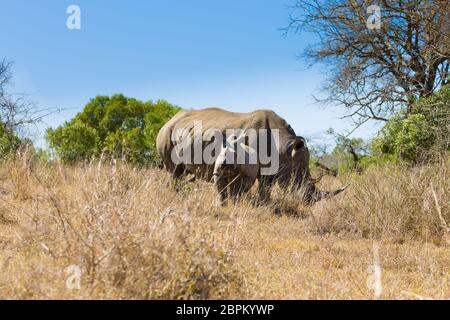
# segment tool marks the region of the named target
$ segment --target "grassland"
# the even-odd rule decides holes
[[[329,189],[350,182],[352,187],[337,197],[309,207],[301,205],[297,191],[273,190],[273,204],[257,207],[244,199],[238,205],[215,206],[216,195],[211,185],[203,182],[185,183],[178,192],[174,190],[168,174],[157,169],[137,169],[121,163],[103,161],[72,166],[42,163],[24,156],[0,165],[0,299],[188,299],[238,298],[243,299],[450,299],[450,163],[448,159],[437,164],[413,168],[391,165],[371,169],[360,175],[351,173],[325,179],[320,184],[321,189]],[[80,289],[69,286],[74,265],[81,271]],[[374,274],[379,266],[382,275]]]

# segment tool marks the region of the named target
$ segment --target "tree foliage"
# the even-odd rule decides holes
[[[360,172],[363,170],[363,164],[362,166],[363,159],[367,157],[370,153],[370,147],[368,143],[361,138],[352,138],[336,133],[333,129],[329,129],[327,133],[335,138],[336,145],[333,150],[331,154],[338,159],[339,163],[339,169],[342,171],[350,170]]]
[[[90,158],[99,154],[100,139],[97,131],[93,128],[87,125],[78,119],[77,119],[55,129],[49,129],[47,133],[47,139],[51,148],[54,148],[62,161],[70,163]]]
[[[334,140],[334,146],[330,152],[328,146],[313,146],[311,149],[311,158],[312,164],[316,166],[323,174],[337,176],[339,172],[351,171],[362,172],[371,156],[371,151],[370,144],[361,138],[352,138],[338,133],[333,129],[331,128],[325,133]]]
[[[405,160],[411,162],[417,162],[429,159],[435,155],[450,150],[450,86],[445,86],[432,96],[420,99],[414,104],[410,114],[402,112],[391,118],[379,133],[373,144],[374,150],[381,154],[391,155],[400,160]]]
[[[156,136],[161,127],[181,109],[163,100],[155,102],[144,102],[119,94],[111,97],[105,96],[98,96],[90,101],[80,113],[72,120],[55,129],[50,128],[47,132],[46,138],[51,148],[55,150],[58,157],[65,162],[71,163],[96,157],[102,154],[115,158],[122,158],[134,164],[148,164],[156,159]]]
[[[2,124],[0,127],[0,160],[2,160],[6,158],[18,150],[22,144],[22,142],[18,137],[7,130],[5,130],[5,128]]]

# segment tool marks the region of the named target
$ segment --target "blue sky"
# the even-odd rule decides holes
[[[143,100],[164,99],[185,108],[201,108],[215,105],[229,110],[243,112],[261,108],[271,108],[287,120],[298,134],[313,138],[313,143],[324,143],[323,132],[332,127],[341,133],[351,128],[351,123],[340,119],[343,110],[320,107],[313,102],[312,94],[317,94],[324,76],[319,65],[304,71],[304,64],[295,57],[307,45],[315,40],[311,35],[291,35],[284,37],[280,29],[286,26],[290,11],[287,7],[293,0],[176,0],[135,0],[123,1],[89,0],[44,0],[36,1],[14,0],[0,0],[0,56],[14,62],[14,92],[26,92],[39,107],[60,107],[68,110],[47,118],[40,131],[47,126],[55,126],[72,117],[94,96],[120,93]],[[66,29],[67,7],[73,3],[81,8],[81,30]],[[375,126],[369,125],[356,132],[357,136],[370,138],[376,130]],[[41,145],[42,139],[37,135],[36,141]]]

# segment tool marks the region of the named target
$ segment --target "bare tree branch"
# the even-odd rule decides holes
[[[11,68],[12,64],[3,59],[0,63],[0,125],[4,133],[6,133],[8,137],[12,139],[20,134],[21,129],[27,126],[41,122],[44,118],[50,115],[61,111],[61,108],[38,108],[32,101],[28,99],[27,94],[12,94],[8,92],[8,89],[12,76]]]
[[[325,103],[340,106],[349,110],[348,116],[355,120],[356,125],[368,119],[386,122],[392,114],[400,110],[410,112],[413,104],[419,98],[428,96],[437,90],[443,84],[448,83],[450,48],[450,0],[382,0],[377,3],[367,0],[297,0],[285,32],[311,32],[316,34],[319,40],[316,44],[308,47],[303,56],[311,63],[324,63],[328,68],[327,72],[328,76],[324,86],[327,96],[319,101]],[[381,25],[379,29],[369,29],[366,24],[370,15],[366,9],[372,4],[379,4],[381,11]]]

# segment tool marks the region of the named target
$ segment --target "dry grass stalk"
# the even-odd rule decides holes
[[[255,207],[250,196],[237,204],[219,208],[215,206],[216,193],[211,185],[199,181],[181,184],[178,193],[171,185],[169,175],[157,169],[135,169],[121,162],[100,161],[72,166],[26,162],[19,158],[2,164],[0,171],[0,298],[51,299],[176,299],[249,298],[374,299],[373,288],[367,284],[372,274],[369,267],[373,264],[373,239],[382,246],[379,263],[383,276],[381,298],[414,299],[424,297],[438,299],[450,299],[449,251],[442,243],[446,233],[444,227],[450,219],[450,161],[424,167],[406,168],[392,165],[373,169],[361,175],[348,174],[339,179],[327,178],[321,184],[321,189],[329,189],[344,182],[352,182],[352,187],[342,195],[309,208],[301,203],[302,190],[286,192],[275,187],[272,204]],[[80,289],[71,289],[66,285],[73,275],[73,265],[81,270]]]

